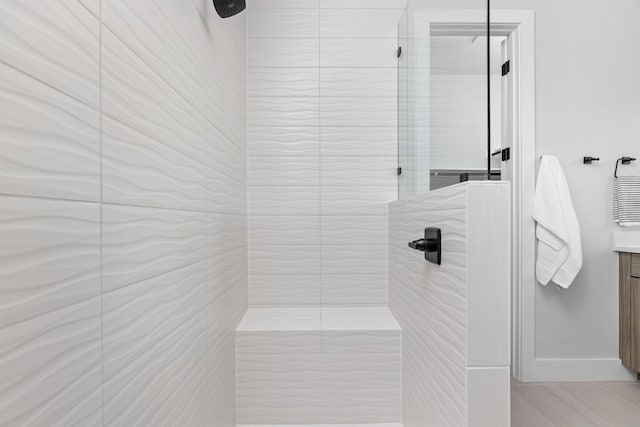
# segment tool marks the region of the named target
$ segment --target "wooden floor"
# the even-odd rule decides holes
[[[534,427],[561,426],[590,427],[621,426],[640,427],[640,382],[626,383],[558,383],[528,384],[513,382],[512,387],[512,427]]]

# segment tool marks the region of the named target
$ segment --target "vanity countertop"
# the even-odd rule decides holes
[[[612,232],[612,238],[613,250],[617,252],[636,253],[640,253],[640,231],[629,231],[625,232]]]

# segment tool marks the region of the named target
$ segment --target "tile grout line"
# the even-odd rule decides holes
[[[105,426],[105,410],[104,373],[104,273],[103,241],[104,243],[103,208],[103,117],[102,111],[103,109],[103,26],[102,22],[103,6],[102,0],[99,0],[98,22],[99,28],[99,92],[99,102],[98,106],[99,116],[99,145],[100,161],[99,165],[100,169],[100,186],[99,203],[100,239],[99,241],[100,249],[100,329],[101,355],[100,359],[101,383],[101,410],[102,426]]]

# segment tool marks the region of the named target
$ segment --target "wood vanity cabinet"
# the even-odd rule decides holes
[[[634,253],[619,253],[620,267],[619,312],[620,357],[624,366],[639,373],[640,371],[640,254]]]

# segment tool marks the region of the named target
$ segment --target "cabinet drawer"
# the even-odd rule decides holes
[[[640,254],[632,254],[631,257],[631,276],[635,277],[640,278]]]

